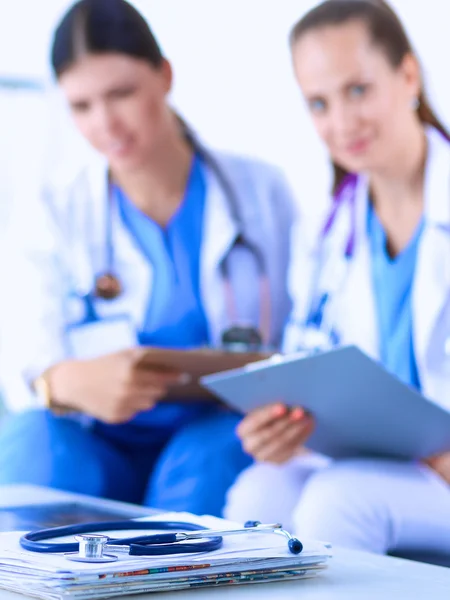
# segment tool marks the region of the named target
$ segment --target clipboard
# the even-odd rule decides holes
[[[211,375],[202,378],[201,383],[232,407],[244,413],[277,400],[291,406],[300,406],[315,416],[316,428],[305,446],[336,459],[368,456],[412,460],[421,459],[450,450],[450,412],[425,397],[390,374],[380,365],[354,346],[349,346],[314,355],[274,356],[268,360],[226,373]]]
[[[154,347],[146,347],[136,366],[143,368],[147,367],[164,371],[177,371],[190,375],[191,379],[188,383],[171,386],[167,396],[161,401],[182,400],[192,400],[217,401],[218,399],[214,392],[202,386],[199,381],[201,377],[211,374],[241,368],[251,363],[267,359],[274,353],[266,352],[235,352],[205,347],[183,350]]]

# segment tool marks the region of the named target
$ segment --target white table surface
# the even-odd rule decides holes
[[[395,600],[450,600],[450,569],[399,559],[336,548],[328,569],[316,578],[294,582],[257,584],[242,586],[226,586],[222,588],[141,595],[140,600],[194,600],[219,599],[232,597],[233,600],[263,600],[267,599],[286,600]],[[82,497],[29,486],[0,487],[0,505],[5,507],[13,505],[76,499]],[[0,600],[23,600],[23,596],[0,590]],[[107,502],[110,507],[127,506],[119,503]],[[129,596],[123,598],[136,600],[139,596]],[[94,503],[106,501],[88,499]]]

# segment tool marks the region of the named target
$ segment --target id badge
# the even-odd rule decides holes
[[[116,316],[75,325],[68,327],[66,331],[67,341],[72,358],[87,360],[97,358],[104,355],[109,354],[134,347],[138,344],[137,332],[128,316]]]

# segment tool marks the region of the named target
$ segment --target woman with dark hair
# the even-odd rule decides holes
[[[213,403],[166,401],[167,388],[184,382],[184,375],[142,367],[143,346],[182,348],[219,345],[232,339],[277,347],[290,309],[285,283],[293,205],[283,178],[272,166],[207,150],[170,107],[167,99],[172,83],[172,69],[142,16],[124,0],[80,0],[67,12],[55,32],[52,51],[52,67],[79,131],[100,156],[68,182],[48,188],[41,203],[29,207],[28,223],[13,220],[8,242],[10,293],[2,294],[2,381],[8,405],[21,412],[2,428],[0,439],[0,483],[27,482],[150,505],[158,508],[221,514],[226,489],[250,461],[234,431],[240,417]]]
[[[328,0],[311,10],[293,29],[291,43],[295,74],[318,133],[328,149],[335,173],[332,210],[310,254],[302,238],[296,237],[292,273],[293,316],[285,337],[285,350],[301,348],[307,338],[321,340],[320,347],[336,344],[356,345],[404,382],[450,411],[450,148],[448,132],[433,112],[425,94],[419,64],[397,15],[384,2],[369,0]],[[251,508],[254,517],[268,522],[283,519],[294,524],[297,534],[374,552],[450,552],[450,452],[419,463],[358,458],[346,461],[330,461],[325,457],[298,452],[314,428],[313,417],[275,405],[249,414],[238,427],[245,449],[261,462],[244,472],[231,492],[226,516],[238,520]],[[314,256],[321,256],[306,287],[305,266],[314,261]]]

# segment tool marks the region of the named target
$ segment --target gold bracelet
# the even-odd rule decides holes
[[[48,378],[49,371],[46,371],[35,379],[33,383],[33,388],[36,394],[41,401],[43,407],[50,411],[56,415],[60,416],[72,412],[69,408],[56,404],[53,399],[50,384]]]

